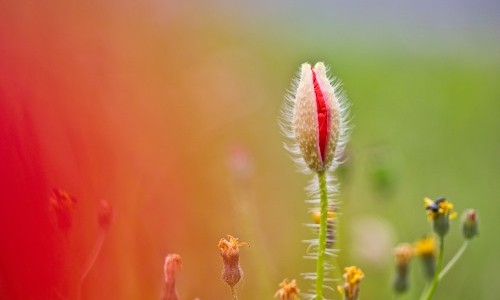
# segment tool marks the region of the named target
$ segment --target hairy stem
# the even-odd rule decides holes
[[[466,249],[469,243],[469,241],[467,240],[465,240],[461,247],[457,252],[455,255],[442,270],[439,275],[439,280],[441,280],[448,272],[460,258]]]
[[[324,269],[324,265],[326,253],[327,222],[328,208],[328,201],[327,188],[326,177],[325,172],[318,172],[318,176],[320,196],[320,214],[321,212],[320,221],[319,235],[316,274],[316,299],[319,300],[323,299],[323,293]]]
[[[437,268],[436,268],[433,281],[431,286],[428,291],[427,296],[423,299],[430,300],[431,300],[435,292],[439,282],[441,269],[442,268],[444,252],[444,236],[440,236],[440,247],[438,260],[437,264]]]
[[[106,236],[106,230],[101,229],[98,237],[96,241],[95,242],[94,247],[87,258],[87,259],[82,269],[82,273],[81,273],[78,285],[77,292],[77,299],[79,300],[81,297],[81,290],[84,280],[88,274],[94,264],[99,253],[101,249]]]

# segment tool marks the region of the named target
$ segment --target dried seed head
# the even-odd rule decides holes
[[[477,235],[479,234],[478,229],[478,219],[476,211],[474,209],[470,209],[466,211],[465,212],[462,217],[462,232],[465,239],[471,239]]]
[[[243,246],[248,246],[248,244],[244,242],[240,242],[237,240],[239,239],[227,234],[227,239],[223,238],[220,240],[218,246],[221,252],[221,256],[223,260],[223,267],[222,278],[232,289],[239,282],[242,276],[242,270],[239,264],[239,248]]]
[[[101,200],[99,205],[98,214],[98,222],[100,227],[105,230],[109,229],[114,217],[114,211],[112,206],[105,200]]]
[[[288,279],[284,279],[279,285],[280,289],[276,292],[274,296],[275,298],[279,298],[281,300],[293,300],[298,299],[298,295],[300,291],[297,286],[296,283],[295,279],[289,282],[288,283]]]
[[[343,294],[346,300],[357,300],[359,295],[359,286],[361,281],[364,277],[364,274],[361,269],[355,266],[352,266],[344,268],[344,272],[343,276],[344,280],[344,285],[336,287],[340,293]]]
[[[164,300],[178,300],[179,296],[175,284],[177,271],[181,269],[182,265],[181,264],[181,259],[180,255],[176,254],[168,254],[165,259],[164,268],[164,274],[165,284],[163,292],[161,299]]]
[[[287,148],[295,155],[302,158],[298,162],[303,163],[311,170],[315,172],[323,172],[338,165],[347,137],[347,114],[345,110],[344,95],[341,91],[339,84],[333,84],[327,75],[326,67],[321,61],[312,66],[307,63],[302,64],[299,77],[290,95],[287,100],[282,118],[282,127],[286,135],[295,143]]]
[[[50,203],[56,214],[57,219],[59,227],[63,230],[66,231],[72,227],[73,215],[76,205],[76,199],[72,196],[70,196],[67,192],[61,189],[54,188],[52,193],[49,197]]]

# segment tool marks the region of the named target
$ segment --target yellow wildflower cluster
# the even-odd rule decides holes
[[[414,251],[415,255],[420,256],[435,256],[437,251],[437,242],[435,237],[433,236],[429,236],[415,242],[414,247]]]
[[[438,217],[443,215],[448,217],[448,219],[454,219],[457,215],[457,213],[453,211],[453,204],[444,198],[440,198],[435,201],[434,201],[427,197],[425,197],[424,200],[425,207],[427,211],[430,220],[434,220]]]

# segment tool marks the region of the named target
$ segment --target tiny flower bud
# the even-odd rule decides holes
[[[56,188],[54,188],[52,193],[49,197],[50,203],[56,214],[58,224],[61,229],[65,231],[69,230],[72,226],[73,216],[73,212],[76,206],[76,199],[72,196],[69,195],[66,191]]]
[[[281,300],[293,300],[298,299],[298,295],[300,291],[297,286],[296,283],[295,279],[289,282],[288,283],[288,279],[284,279],[279,285],[280,289],[276,292],[274,296],[275,298],[279,298]]]
[[[414,253],[421,258],[422,263],[424,268],[424,272],[426,276],[429,280],[433,279],[435,272],[435,262],[437,250],[437,243],[435,238],[431,236],[424,238],[417,241],[414,246]]]
[[[109,228],[114,217],[114,213],[113,208],[106,200],[101,200],[99,205],[98,214],[98,222],[100,227],[105,230],[109,229]]]
[[[223,238],[220,240],[218,246],[221,252],[221,256],[223,260],[223,267],[222,278],[231,288],[233,291],[234,286],[239,282],[242,276],[242,270],[239,264],[239,248],[243,246],[248,246],[248,244],[243,242],[239,242],[238,239],[228,234],[227,239]]]
[[[335,91],[326,73],[326,69],[324,63],[318,62],[314,67],[305,62],[301,67],[301,72],[294,100],[293,117],[293,131],[303,158],[308,167],[315,172],[323,172],[330,166],[334,158],[335,152],[340,134],[341,120],[339,102],[335,94]]]
[[[338,286],[337,289],[343,296],[344,294],[344,299],[349,300],[357,300],[359,295],[359,286],[362,279],[364,278],[364,274],[361,269],[355,266],[352,266],[344,268],[344,272],[343,276],[344,280],[344,284],[342,286]]]
[[[396,262],[396,273],[393,285],[394,290],[398,293],[403,293],[408,289],[409,285],[408,280],[408,276],[409,264],[411,260],[413,250],[411,244],[401,244],[395,248],[394,253],[395,258]]]
[[[462,219],[462,232],[465,239],[471,239],[477,235],[479,234],[478,229],[478,219],[476,211],[473,209],[469,209],[463,214]]]
[[[456,218],[456,212],[453,211],[453,204],[444,198],[439,198],[434,201],[426,197],[424,200],[426,210],[428,214],[429,218],[433,223],[433,228],[435,233],[439,236],[443,237],[448,233],[449,229],[449,220]]]
[[[179,295],[176,289],[175,283],[176,281],[176,275],[178,271],[182,267],[181,263],[181,259],[180,255],[176,254],[168,254],[165,259],[164,268],[164,277],[165,283],[163,293],[160,300],[179,300]]]

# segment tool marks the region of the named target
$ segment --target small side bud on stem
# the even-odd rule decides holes
[[[474,237],[479,234],[478,227],[478,219],[476,211],[473,209],[469,209],[463,214],[462,221],[462,232],[465,239],[468,240],[472,239]]]

